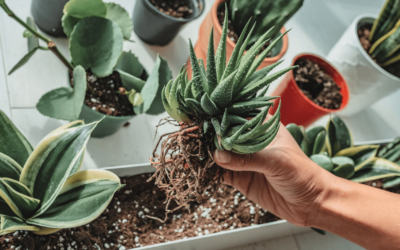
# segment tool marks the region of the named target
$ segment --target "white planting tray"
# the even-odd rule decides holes
[[[198,250],[211,249],[215,250],[224,249],[229,249],[237,246],[260,242],[272,239],[288,236],[292,236],[299,233],[312,231],[310,230],[312,229],[295,226],[284,220],[281,221],[273,222],[236,229],[200,236],[164,243],[147,246],[134,249],[153,250]],[[148,164],[138,164],[134,165],[104,168],[116,174],[120,177],[126,177],[141,174],[154,172],[154,168]]]

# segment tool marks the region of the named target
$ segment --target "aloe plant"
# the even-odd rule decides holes
[[[394,63],[400,61],[400,0],[386,0],[386,1],[378,17],[375,21],[373,25],[372,29],[370,33],[369,39],[372,45],[369,51],[369,53],[377,62],[383,66],[386,66]]]
[[[92,170],[80,171],[87,142],[91,133],[98,123],[85,124],[81,121],[76,121],[60,127],[49,134],[34,148],[21,132],[17,129],[9,118],[0,109],[0,231],[0,235],[8,234],[18,230],[31,231],[37,234],[50,234],[65,228],[77,227],[89,223],[98,217],[107,207],[116,191],[122,187],[120,180],[115,174],[102,170]]]
[[[12,69],[9,75],[28,62],[37,50],[52,50],[73,75],[73,88],[69,86],[52,90],[42,96],[36,106],[43,115],[58,119],[72,121],[78,119],[81,112],[86,91],[86,71],[91,71],[96,77],[106,77],[116,71],[120,74],[123,86],[129,96],[129,99],[134,107],[135,114],[158,114],[165,111],[161,101],[161,90],[172,77],[165,59],[158,56],[155,66],[149,76],[137,58],[132,52],[123,52],[123,45],[124,39],[129,39],[133,28],[131,20],[127,11],[119,5],[114,3],[105,3],[101,0],[71,0],[65,6],[62,21],[63,28],[69,39],[72,62],[68,61],[59,51],[53,41],[38,32],[33,19],[29,17],[25,23],[9,9],[5,1],[0,1],[0,5],[8,15],[26,28],[23,36],[27,38],[28,46],[28,54],[21,59]],[[41,46],[39,40],[44,41],[48,47]]]
[[[205,69],[202,61],[197,59],[190,41],[190,57],[193,74],[192,80],[189,81],[184,67],[175,80],[171,80],[163,90],[162,97],[165,109],[174,120],[188,124],[193,121],[204,120],[204,133],[210,131],[214,136],[214,141],[217,148],[241,154],[253,153],[261,150],[271,143],[279,130],[280,106],[272,118],[264,124],[263,123],[273,102],[276,97],[264,96],[270,83],[297,66],[287,68],[273,74],[268,75],[271,70],[282,62],[278,62],[261,70],[256,71],[263,60],[284,34],[281,35],[276,39],[257,57],[260,50],[271,35],[273,28],[263,34],[259,39],[247,52],[243,54],[254,29],[245,37],[250,21],[246,25],[240,37],[228,63],[226,65],[226,40],[228,24],[228,11],[226,10],[221,39],[214,55],[213,30],[211,33],[208,47],[207,60],[207,69]],[[246,120],[250,117],[254,119]]]
[[[304,0],[263,0],[265,1],[253,0],[244,1],[242,0],[230,0],[229,7],[232,23],[236,30],[241,32],[245,27],[248,20],[252,19],[252,22],[257,24],[252,35],[250,36],[249,45],[255,42],[268,30],[272,29],[269,37],[275,37],[280,31],[283,26],[299,9],[302,5]]]
[[[336,117],[331,117],[326,127],[317,126],[305,131],[303,127],[288,123],[287,128],[306,155],[317,164],[337,176],[357,182],[363,182],[381,179],[391,178],[390,182],[392,186],[397,182],[392,178],[400,177],[400,166],[393,162],[392,157],[396,157],[397,161],[400,154],[400,146],[398,146],[399,140],[389,145],[378,153],[379,145],[370,145],[354,146],[351,132],[340,118]]]

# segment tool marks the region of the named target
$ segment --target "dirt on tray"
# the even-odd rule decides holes
[[[182,209],[169,215],[169,219],[164,223],[146,217],[146,215],[164,218],[165,208],[165,194],[155,186],[154,182],[146,182],[152,174],[144,174],[120,179],[127,186],[118,191],[105,212],[96,220],[86,225],[76,228],[63,230],[52,235],[44,236],[38,236],[32,233],[20,231],[8,235],[0,236],[0,249],[42,250],[53,249],[63,249],[67,250],[76,249],[83,250],[90,249],[99,249],[122,250],[193,237],[259,224],[280,220],[279,218],[268,212],[249,200],[239,192],[232,188],[224,185],[218,190],[215,198],[211,197],[201,205],[194,202],[190,204],[188,209]]]
[[[303,93],[312,101],[316,104],[324,108],[329,109],[338,109],[341,107],[342,99],[342,95],[340,92],[341,88],[337,84],[318,64],[308,59],[300,59],[295,62],[295,64],[300,66],[294,70],[294,77],[297,84]]]
[[[369,38],[370,32],[372,28],[372,25],[364,25],[359,28],[358,32],[358,36],[361,44],[365,51],[369,54],[369,49],[370,49],[372,45],[369,40]],[[400,78],[400,62],[397,62],[390,65],[384,67],[378,64],[375,59],[372,58],[379,66],[391,74],[395,76]]]
[[[169,1],[161,0],[150,0],[151,4],[155,6],[158,10],[165,14],[169,15],[176,18],[181,18],[186,19],[191,17],[193,13],[193,7],[190,0],[167,0]]]
[[[111,75],[103,78],[99,78],[94,75],[90,72],[87,72],[87,88],[84,103],[92,109],[106,115],[113,116],[129,116],[134,115],[133,105],[129,101],[128,96],[119,94],[119,88],[122,87],[122,82],[120,76],[118,72],[114,71]],[[70,75],[71,85],[73,85],[72,75]]]

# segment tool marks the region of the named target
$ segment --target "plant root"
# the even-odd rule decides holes
[[[155,184],[160,188],[165,191],[167,197],[166,202],[166,211],[164,220],[155,217],[147,216],[149,218],[155,219],[161,222],[165,222],[168,218],[168,214],[185,207],[190,208],[189,203],[195,201],[201,204],[204,199],[208,199],[214,195],[223,180],[224,169],[218,166],[213,159],[213,153],[216,148],[213,141],[214,135],[212,130],[206,134],[203,131],[203,126],[204,120],[199,121],[194,121],[189,124],[181,123],[179,131],[162,135],[159,140],[150,158],[150,162],[157,170],[148,181],[155,180]],[[172,123],[171,120],[163,119],[160,124]],[[155,153],[161,142],[161,155]],[[176,204],[170,209],[172,199]]]

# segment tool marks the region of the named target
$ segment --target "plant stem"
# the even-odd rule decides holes
[[[50,39],[44,36],[37,31],[22,20],[12,11],[11,10],[3,0],[3,2],[0,0],[0,6],[9,16],[15,20],[25,28],[31,32],[32,34],[46,43],[49,50],[51,50],[62,62],[68,69],[71,73],[73,71],[74,67],[62,54],[58,49],[55,43]]]

